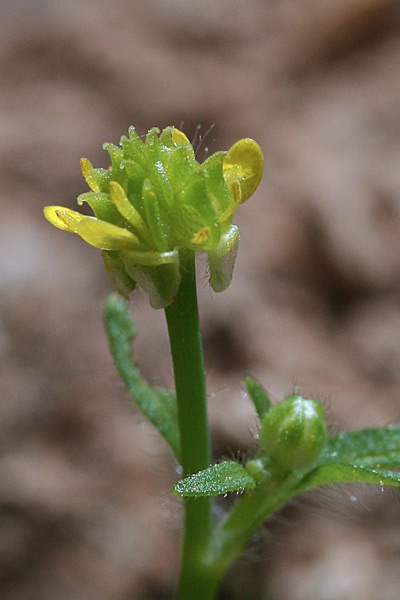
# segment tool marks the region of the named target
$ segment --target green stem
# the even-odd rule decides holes
[[[290,498],[297,493],[299,478],[295,473],[283,480],[279,479],[273,479],[253,490],[247,491],[234,507],[224,522],[215,530],[206,553],[205,561],[210,570],[209,577],[219,585],[227,571],[240,555],[247,544],[263,522]]]
[[[178,418],[181,441],[181,462],[185,476],[199,471],[209,466],[211,459],[210,437],[207,414],[205,378],[197,301],[195,265],[194,253],[190,252],[181,255],[181,282],[176,300],[165,309],[173,362],[178,408]],[[212,530],[211,513],[211,498],[204,497],[196,499],[186,499],[185,504],[184,533],[181,578],[178,593],[178,600],[212,600],[215,595],[215,587],[208,578],[203,559],[205,550],[209,542]]]
[[[212,533],[211,497],[189,498],[185,500],[184,533],[181,576],[177,600],[214,600],[225,573],[238,557],[261,523],[292,495],[298,484],[297,477],[293,475],[284,480],[271,480],[243,496],[222,524]],[[181,258],[181,282],[177,299],[165,309],[173,361],[178,408],[178,419],[181,441],[181,462],[185,476],[204,469],[210,465],[210,441],[207,414],[205,380],[197,302],[194,253],[186,253]]]

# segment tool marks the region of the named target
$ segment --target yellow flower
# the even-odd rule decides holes
[[[156,308],[166,307],[174,300],[180,284],[180,253],[188,250],[207,253],[210,267],[210,283],[214,290],[222,291],[229,285],[238,248],[239,230],[232,223],[233,214],[238,205],[246,200],[254,193],[261,179],[263,168],[263,155],[257,143],[250,139],[239,140],[226,152],[216,152],[201,164],[196,160],[193,148],[185,134],[174,127],[168,127],[162,131],[152,127],[144,141],[138,136],[134,128],[129,127],[129,138],[122,136],[119,147],[108,143],[103,146],[110,153],[111,167],[107,170],[93,167],[88,159],[81,159],[82,172],[91,191],[78,196],[78,205],[88,202],[95,216],[88,216],[60,206],[49,206],[44,209],[46,219],[60,229],[77,234],[88,243],[102,250],[107,272],[119,292],[126,297],[138,283],[149,294],[152,306]]]

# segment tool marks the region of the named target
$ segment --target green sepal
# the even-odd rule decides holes
[[[105,329],[108,339],[112,356],[116,367],[120,374],[131,397],[143,414],[161,434],[172,450],[178,461],[180,460],[180,437],[177,416],[177,405],[175,393],[165,389],[153,388],[141,377],[138,369],[132,358],[132,343],[137,334],[137,330],[127,309],[124,302],[116,295],[110,295],[105,303],[104,320]]]
[[[149,294],[150,303],[153,308],[164,308],[171,304],[175,299],[178,292],[181,277],[179,267],[179,255],[177,251],[167,253],[169,257],[169,261],[163,264],[159,264],[155,263],[151,266],[143,265],[136,260],[138,253],[132,253],[127,251],[120,254],[124,262],[125,269],[129,276]],[[149,259],[158,259],[157,253],[153,254],[147,253]]]
[[[222,292],[230,285],[239,245],[239,230],[236,226],[232,225],[227,233],[223,235],[217,248],[208,251],[208,259],[210,271],[210,277],[209,281],[211,286],[215,292]]]
[[[174,495],[182,497],[194,497],[222,495],[231,492],[240,492],[247,488],[254,488],[256,483],[243,466],[233,461],[224,461],[199,472],[189,476],[175,484],[173,491]]]
[[[128,299],[129,295],[136,287],[136,283],[126,272],[123,260],[120,257],[118,252],[107,251],[103,251],[102,254],[105,266],[106,272],[111,281],[118,292],[122,296],[126,299]]]
[[[258,416],[261,422],[272,407],[271,401],[264,387],[255,379],[248,375],[244,379],[247,391],[253,403]]]

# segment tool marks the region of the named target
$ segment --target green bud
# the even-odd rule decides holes
[[[314,464],[326,442],[326,429],[324,409],[319,401],[312,399],[305,399],[297,395],[291,395],[268,412],[263,421],[259,433],[259,442],[266,455],[272,459],[283,470],[303,469]]]
[[[264,483],[271,479],[272,474],[270,461],[266,456],[261,456],[256,458],[249,460],[245,465],[246,470],[253,479],[257,484]]]

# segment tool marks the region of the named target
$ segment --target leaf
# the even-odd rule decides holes
[[[266,414],[268,413],[272,406],[270,399],[266,391],[262,385],[255,379],[248,375],[244,380],[246,385],[247,391],[253,403],[258,416],[261,422],[262,422]]]
[[[301,481],[296,491],[296,494],[314,487],[334,483],[340,483],[361,482],[377,484],[382,487],[385,485],[400,486],[400,473],[395,471],[370,469],[364,468],[357,465],[333,464],[326,464],[315,469],[305,477]]]
[[[249,475],[243,466],[233,461],[224,461],[197,473],[189,476],[174,485],[173,492],[176,496],[191,497],[211,496],[224,494],[229,492],[242,491],[246,488],[254,488],[256,484],[252,477]]]
[[[342,433],[330,438],[319,456],[316,467],[300,481],[298,492],[317,486],[335,483],[363,482],[377,484],[381,486],[387,485],[400,486],[400,472],[388,468],[400,469],[400,424],[379,428],[370,428]]]
[[[180,438],[177,419],[177,406],[175,393],[165,389],[154,388],[141,378],[139,370],[132,360],[132,343],[137,334],[137,330],[123,301],[117,295],[110,295],[105,303],[104,320],[105,328],[114,362],[120,374],[131,397],[143,414],[164,438],[179,461],[180,457]]]
[[[396,424],[381,428],[370,428],[342,433],[330,438],[329,439],[318,460],[318,464],[338,463],[355,465],[366,468],[378,469],[383,467],[387,468],[391,467],[400,468],[400,425]]]

